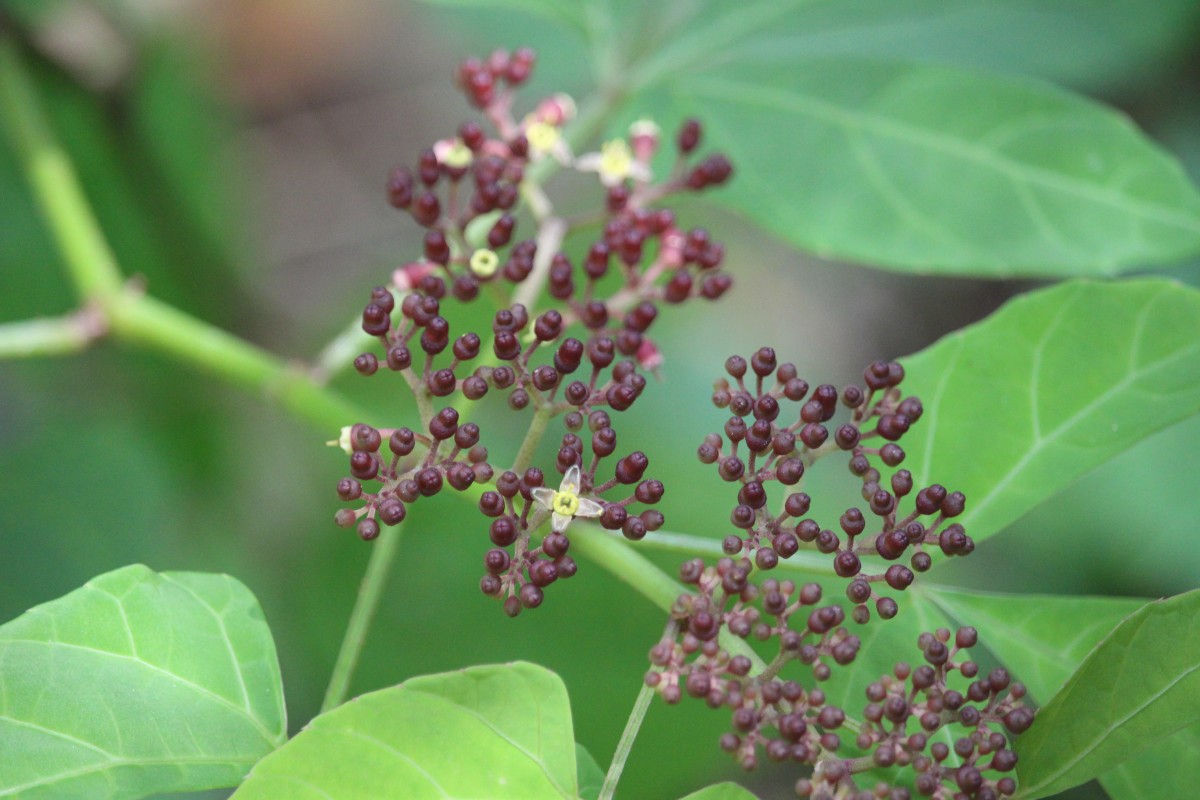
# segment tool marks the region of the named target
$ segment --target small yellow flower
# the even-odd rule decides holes
[[[451,140],[442,140],[436,143],[433,148],[438,162],[450,168],[465,168],[471,165],[474,157],[472,152],[459,137]]]
[[[495,274],[499,265],[499,256],[493,251],[486,248],[481,248],[474,251],[470,258],[469,263],[470,270],[477,276],[481,278],[488,278]]]
[[[558,489],[554,490],[548,487],[539,487],[532,489],[532,496],[538,504],[552,512],[552,530],[557,533],[562,533],[573,518],[580,517],[590,518],[599,517],[604,507],[598,502],[589,498],[580,497],[579,493],[581,484],[579,465],[573,465],[566,473]]]
[[[529,122],[525,128],[524,133],[530,148],[538,154],[550,153],[560,141],[561,137],[558,129],[549,123],[539,121]]]
[[[582,171],[593,171],[598,173],[601,181],[606,186],[617,186],[630,177],[647,182],[651,177],[648,167],[644,164],[635,160],[628,144],[624,139],[615,139],[601,144],[601,152],[585,154],[575,161],[576,168]]]

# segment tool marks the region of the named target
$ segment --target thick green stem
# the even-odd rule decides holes
[[[720,541],[694,535],[659,530],[652,533],[639,543],[639,547],[667,552],[674,552],[712,558],[718,558],[726,556]],[[832,562],[829,557],[815,552],[800,551],[786,559],[780,560],[776,569],[783,570],[793,570],[823,575],[832,575]]]
[[[203,322],[151,297],[122,291],[109,305],[109,322],[113,335],[121,339],[144,345],[191,363],[277,403],[297,416],[334,431],[341,426],[357,422],[368,422],[370,417],[333,392],[314,384],[304,367],[291,364],[227,332]]]
[[[379,604],[386,581],[399,548],[403,525],[387,530],[373,543],[368,563],[321,707],[321,714],[329,711],[341,704],[346,698],[369,628]]]
[[[44,215],[79,293],[102,302],[120,291],[122,280],[115,258],[92,212],[67,156],[56,141],[39,103],[33,84],[22,63],[17,44],[9,37],[0,37],[0,112]]]
[[[367,421],[367,416],[334,393],[319,387],[301,368],[125,285],[118,265],[64,150],[55,138],[13,40],[0,37],[0,112],[39,206],[77,292],[84,303],[94,329],[107,329],[114,337],[150,347],[190,363],[274,401],[295,414],[331,431],[356,421]],[[39,333],[48,343],[52,333],[44,328]]]
[[[629,585],[666,613],[670,613],[678,597],[687,591],[647,558],[632,548],[616,533],[610,533],[592,525],[577,523],[570,528],[572,554],[581,554]],[[766,668],[766,662],[743,640],[722,629],[719,640],[721,646],[730,653],[745,655],[751,660],[754,673],[760,672]]]
[[[577,521],[570,528],[572,554],[580,554],[608,571],[632,587],[663,611],[669,613],[678,598],[685,590],[651,561],[618,538],[594,525],[582,524]]]

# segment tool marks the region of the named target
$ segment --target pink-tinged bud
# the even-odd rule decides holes
[[[433,146],[433,152],[439,164],[453,170],[464,170],[472,163],[474,155],[460,138],[438,140]]]
[[[409,262],[393,272],[392,282],[396,290],[402,292],[412,291],[424,277],[435,274],[438,269],[437,265],[428,261]]]
[[[659,258],[666,268],[677,269],[685,263],[684,252],[686,245],[686,236],[679,228],[671,227],[662,233]]]
[[[571,97],[563,92],[541,100],[532,115],[536,120],[558,128],[573,119],[576,113],[575,103]]]
[[[640,368],[646,371],[654,373],[662,366],[664,359],[661,352],[653,342],[647,338],[643,338],[641,343],[636,353],[635,358]]]
[[[653,121],[643,119],[631,124],[629,131],[629,139],[634,158],[644,164],[649,164],[656,152],[661,138],[661,130]]]

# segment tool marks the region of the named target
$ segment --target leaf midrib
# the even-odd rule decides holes
[[[1015,183],[1019,179],[1043,188],[1075,196],[1125,212],[1133,211],[1143,218],[1200,234],[1200,220],[1165,207],[1114,192],[1109,188],[1076,179],[1003,156],[993,151],[980,148],[961,139],[858,109],[850,108],[808,95],[723,79],[703,78],[688,85],[693,93],[723,100],[789,110],[847,129],[856,129],[916,145],[986,167]]]
[[[241,706],[207,688],[171,671],[136,656],[117,653],[83,645],[59,641],[42,641],[30,639],[1,639],[0,644],[25,644],[53,648],[65,648],[83,651],[104,657],[134,662],[154,672],[168,677],[223,706],[249,721],[255,730],[273,750],[280,742],[276,734],[268,730],[250,709]]]

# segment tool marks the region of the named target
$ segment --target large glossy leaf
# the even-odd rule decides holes
[[[1144,437],[1200,410],[1200,292],[1162,279],[1116,283],[1072,282],[1018,297],[980,323],[950,335],[904,362],[908,375],[904,385],[924,401],[925,413],[904,442],[910,455],[906,463],[919,486],[938,481],[967,494],[967,509],[961,519],[976,541],[991,535],[1060,489]]]
[[[286,740],[286,726],[279,670],[272,639],[257,602],[244,586],[228,576],[193,573],[156,573],[139,564],[101,575],[71,594],[32,609],[0,630],[0,798],[134,798],[167,791],[186,791],[236,785],[256,761]]]
[[[415,678],[400,685],[365,695],[318,717],[286,745],[260,762],[234,796],[238,800],[287,797],[332,800],[382,797],[429,798],[574,798],[579,795],[571,715],[565,687],[556,675],[534,664],[517,663],[474,667],[457,672]]]
[[[1116,113],[1083,98],[1027,79],[1000,77],[948,67],[848,58],[809,59],[784,67],[739,67],[681,83],[678,101],[688,109],[703,109],[710,142],[735,158],[738,178],[713,198],[733,206],[790,243],[823,256],[907,271],[986,276],[1057,276],[1113,274],[1135,265],[1179,259],[1200,251],[1200,197],[1177,162]]]
[[[1126,619],[1093,651],[1054,699],[1040,710],[1034,726],[1016,742],[1021,758],[1017,768],[1021,784],[1019,797],[1032,800],[1075,786],[1103,773],[1178,730],[1200,721],[1200,590],[1147,605]]]

